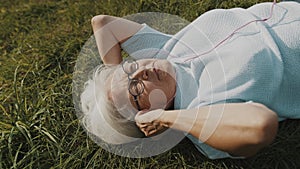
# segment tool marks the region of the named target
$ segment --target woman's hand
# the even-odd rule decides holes
[[[160,133],[167,129],[169,127],[168,124],[164,123],[162,120],[162,118],[164,111],[163,109],[157,109],[155,110],[150,111],[148,110],[143,110],[137,113],[136,117],[135,115],[135,120],[137,125],[143,133],[147,136],[152,136]]]

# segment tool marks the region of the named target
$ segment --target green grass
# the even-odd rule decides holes
[[[300,168],[300,120],[292,120],[281,123],[279,133],[274,143],[252,158],[245,160],[233,160],[229,159],[212,161],[201,155],[187,139],[166,153],[154,157],[141,159],[134,159],[117,156],[107,152],[90,140],[78,122],[72,101],[72,81],[73,71],[77,57],[82,47],[92,34],[90,19],[97,14],[105,14],[123,16],[140,12],[163,12],[177,15],[191,21],[207,10],[216,8],[247,7],[262,1],[256,0],[245,1],[241,0],[168,0],[164,1],[156,0],[101,0],[96,1],[86,0],[63,0],[59,1],[49,0],[0,0],[0,126],[0,168],[107,168],[279,168]]]

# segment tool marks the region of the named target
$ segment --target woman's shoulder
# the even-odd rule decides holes
[[[243,8],[235,7],[237,8],[223,9],[219,8],[208,11],[204,13],[194,20],[196,23],[200,21],[216,20],[226,20],[230,19],[231,20],[234,18],[241,18],[246,19],[249,17],[253,18],[252,17],[250,12]],[[246,18],[243,17],[247,16],[246,17]]]

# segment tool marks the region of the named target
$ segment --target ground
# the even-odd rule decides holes
[[[280,168],[300,168],[300,120],[289,120],[281,123],[279,133],[275,141],[254,157],[244,160],[210,160],[199,153],[187,139],[166,153],[154,157],[141,159],[134,159],[116,156],[102,149],[87,136],[77,119],[72,101],[72,75],[77,57],[82,47],[92,34],[90,23],[92,16],[99,14],[105,14],[119,16],[123,16],[140,12],[164,12],[179,16],[187,20],[191,21],[206,11],[215,8],[248,7],[263,0],[163,0],[99,0],[95,1],[79,0],[9,0],[0,0],[0,126],[0,168],[112,168]]]

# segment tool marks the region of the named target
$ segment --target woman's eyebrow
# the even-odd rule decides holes
[[[139,69],[132,74],[132,78],[135,78],[141,80],[142,80],[143,72],[144,71],[146,70],[144,69]],[[138,75],[141,74],[142,72],[142,75],[136,78],[137,74]]]

